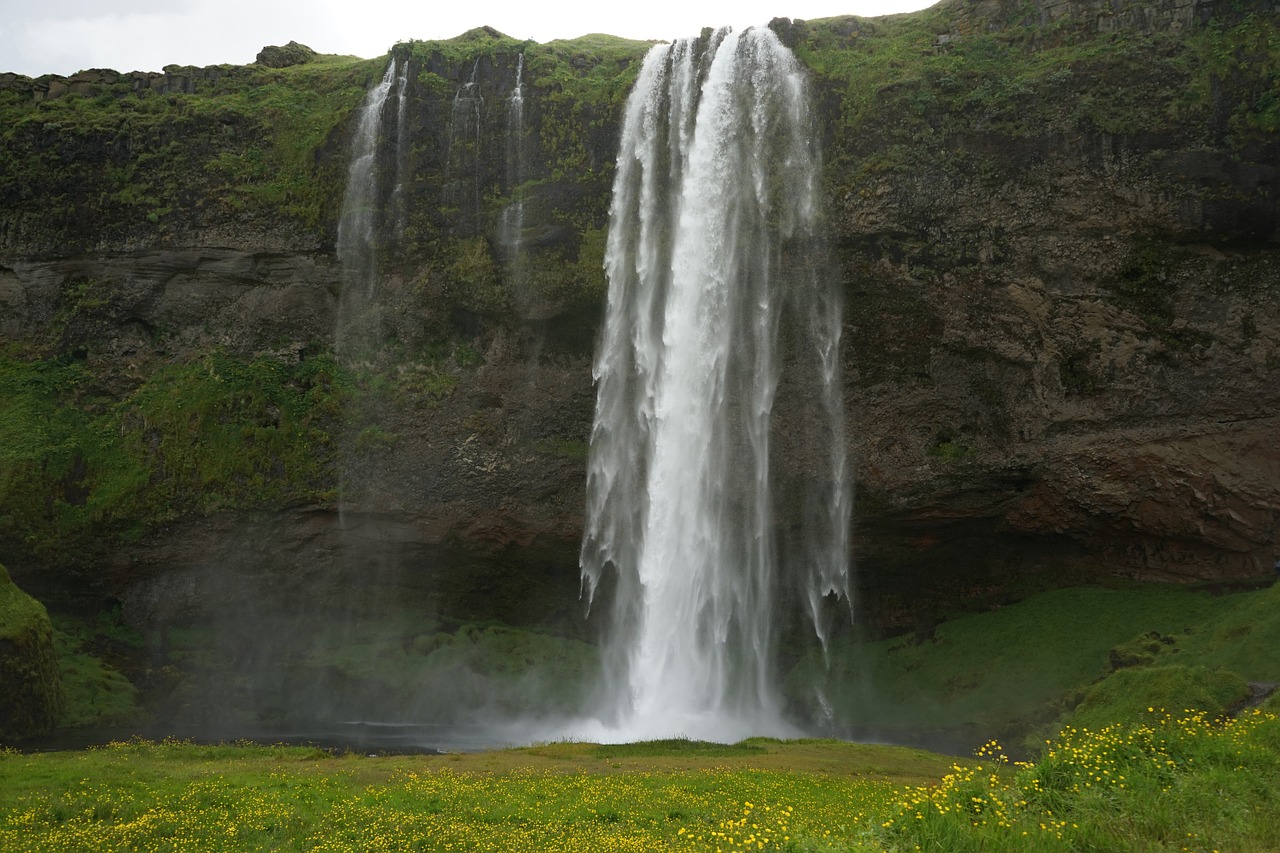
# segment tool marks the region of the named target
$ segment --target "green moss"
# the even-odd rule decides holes
[[[813,71],[826,125],[825,155],[831,199],[855,198],[882,174],[944,173],[958,181],[984,181],[990,172],[974,164],[951,164],[952,154],[1020,139],[1044,139],[1063,134],[1158,139],[1158,147],[1193,149],[1225,144],[1235,150],[1256,142],[1265,145],[1280,109],[1280,38],[1274,16],[1221,17],[1187,32],[1162,31],[1147,36],[1131,31],[1090,34],[1072,20],[1046,27],[1005,11],[996,13],[960,4],[940,4],[918,13],[871,20],[846,17],[805,22],[795,27],[795,52]],[[1184,181],[1167,184],[1168,193],[1183,197],[1207,191]],[[999,22],[981,20],[994,13]]]
[[[797,703],[811,702],[816,684],[841,720],[892,729],[979,725],[990,731],[1047,724],[1060,716],[1090,684],[1109,676],[1115,666],[1139,667],[1147,665],[1234,672],[1237,679],[1280,682],[1280,665],[1270,651],[1280,646],[1280,587],[1218,596],[1183,588],[1069,589],[1039,594],[1017,604],[940,623],[931,639],[904,637],[876,642],[838,641],[825,660],[816,653],[803,660],[787,678],[786,691]],[[1175,710],[1195,704],[1189,698]]]
[[[1141,719],[1144,713],[1152,709],[1178,715],[1190,710],[1201,710],[1212,716],[1220,714],[1251,695],[1245,678],[1226,670],[1183,666],[1144,667],[1118,670],[1089,689],[1081,702],[1067,718],[1067,722],[1075,727],[1099,730],[1111,724]]]
[[[970,447],[954,439],[941,439],[928,449],[927,453],[930,457],[945,463],[950,463],[959,461],[972,456],[974,452]]]
[[[1148,37],[1124,33],[1049,38],[1035,25],[1015,25],[993,32],[956,32],[953,9],[936,7],[917,14],[874,20],[833,19],[808,22],[795,52],[815,71],[824,86],[841,87],[841,122],[849,129],[860,128],[901,140],[934,138],[965,127],[1022,136],[1075,127],[1119,134],[1168,126],[1184,89],[1170,81],[1188,81],[1195,72],[1195,56],[1184,37],[1164,33]],[[899,119],[893,127],[871,128],[871,123],[891,110]],[[935,43],[942,33],[952,37],[943,47]]]
[[[445,294],[458,306],[477,313],[492,315],[504,315],[509,313],[511,294],[503,285],[500,268],[483,236],[456,241],[450,246]]]
[[[20,636],[32,622],[38,621],[42,613],[47,616],[39,602],[22,592],[12,581],[4,567],[0,564],[0,639],[8,640]]]
[[[594,157],[587,141],[593,131],[615,126],[619,122],[622,107],[638,73],[644,56],[653,44],[598,34],[593,34],[572,40],[558,40],[542,45],[530,45],[526,52],[526,60],[533,86],[542,104],[543,114],[541,137],[554,180],[569,177],[579,183],[600,177],[611,179],[613,157],[601,161]]]
[[[84,362],[72,358],[28,359],[12,351],[0,357],[0,393],[8,402],[0,416],[0,535],[19,541],[30,553],[53,564],[75,564],[113,539],[127,538],[180,517],[234,508],[276,507],[301,501],[322,499],[333,491],[331,434],[346,379],[327,356],[289,365],[271,358],[238,359],[222,352],[210,352],[187,363],[162,366],[135,388],[117,397],[101,384],[104,379]]]
[[[141,713],[136,688],[123,674],[107,665],[100,659],[92,655],[76,653],[59,657],[59,669],[66,696],[66,710],[58,723],[65,727],[76,727],[125,724],[136,721]]]
[[[64,706],[64,696],[59,676],[50,620],[44,606],[18,588],[11,580],[6,569],[0,564],[0,741],[11,741],[49,732],[57,725]]]
[[[126,724],[138,720],[141,715],[137,687],[109,661],[141,647],[142,639],[138,634],[121,624],[118,610],[99,613],[92,624],[62,615],[53,617],[53,636],[66,703],[59,725],[65,727],[76,727]]]
[[[544,454],[574,461],[584,461],[588,453],[588,445],[585,441],[555,438],[548,438],[535,441],[533,445],[537,451]]]
[[[386,432],[383,428],[377,425],[371,425],[360,431],[356,438],[356,450],[363,452],[368,452],[372,450],[389,449],[395,446],[400,440],[399,434]]]
[[[102,86],[94,96],[70,95],[39,102],[8,99],[0,104],[0,194],[8,211],[24,224],[28,238],[43,248],[89,247],[105,241],[150,240],[174,226],[196,227],[204,211],[289,221],[316,234],[335,209],[346,165],[317,155],[361,102],[373,63],[342,57],[328,57],[290,68],[223,67],[215,77],[198,69],[170,68],[171,74],[195,78],[195,94],[134,92],[128,79]]]

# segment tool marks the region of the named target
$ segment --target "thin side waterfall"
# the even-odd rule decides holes
[[[362,106],[352,146],[351,159],[337,234],[337,252],[343,268],[344,294],[355,291],[366,299],[373,291],[376,279],[378,242],[376,232],[381,223],[378,189],[378,166],[379,140],[385,106],[396,77],[397,63],[394,58],[390,61],[379,85],[369,91]]]
[[[397,105],[396,110],[396,153],[395,182],[391,202],[395,226],[396,238],[403,236],[407,215],[404,184],[406,179],[408,146],[407,119],[407,105],[408,71],[409,63],[406,59],[400,66],[395,85]]]
[[[528,296],[529,287],[527,262],[523,255],[524,229],[524,206],[523,184],[525,180],[525,145],[523,76],[524,54],[517,55],[516,77],[514,87],[508,99],[506,137],[505,184],[513,199],[503,210],[499,223],[499,240],[506,250],[507,273],[508,284],[519,305],[524,306]]]
[[[476,81],[480,58],[476,58],[468,82],[462,85],[455,95],[451,111],[449,151],[446,166],[446,183],[453,185],[454,202],[464,213],[464,219],[469,217],[470,231],[480,231],[481,194],[480,155],[484,100]]]
[[[341,543],[332,560],[318,559],[309,582],[313,590],[343,589],[341,597],[318,596],[263,605],[271,610],[271,617],[295,623],[278,632],[281,662],[324,658],[337,649],[384,641],[376,616],[385,610],[386,590],[396,581],[396,566],[361,547],[368,534],[370,472],[359,451],[356,438],[360,428],[381,416],[357,390],[345,400],[344,421],[346,427],[338,445],[340,468],[338,508]],[[336,249],[343,273],[334,339],[337,356],[356,373],[368,371],[383,343],[379,313],[384,296],[379,269],[384,236],[396,216],[388,180],[397,169],[395,139],[388,138],[398,129],[398,113],[389,113],[388,101],[403,99],[406,63],[391,57],[380,82],[368,92],[355,119],[345,193],[339,218]],[[377,699],[351,692],[337,669],[330,666],[309,683],[307,699],[300,699],[289,712],[303,719],[353,719],[378,713]]]
[[[607,590],[612,601],[605,656],[604,731],[592,735],[622,739],[684,735],[719,740],[795,733],[783,719],[775,662],[779,609],[787,600],[809,609],[821,637],[823,602],[831,593],[847,598],[848,510],[839,368],[840,304],[832,276],[827,275],[819,223],[820,154],[803,69],[769,29],[757,28],[653,47],[627,104],[615,179],[605,263],[609,284],[606,322],[594,371],[598,396],[588,464],[588,507],[581,562],[587,601]],[[810,491],[797,508],[777,506],[774,469],[801,466]],[[774,415],[781,384],[793,411],[789,418],[804,429],[780,431]]]

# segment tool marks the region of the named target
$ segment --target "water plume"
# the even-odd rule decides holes
[[[581,557],[585,596],[592,604],[603,587],[612,593],[600,729],[582,734],[600,740],[684,735],[720,740],[795,733],[785,721],[775,673],[779,608],[788,600],[806,601],[819,627],[822,600],[832,593],[847,598],[848,510],[839,368],[840,306],[832,276],[826,274],[819,213],[820,155],[805,74],[794,57],[769,29],[757,28],[653,47],[627,104],[615,179],[605,263],[609,284],[606,321],[595,366],[597,408],[589,455],[587,520]],[[791,467],[808,465],[809,493],[795,510],[778,505],[774,482],[783,455]],[[804,437],[776,435],[775,415],[781,380],[788,384]]]

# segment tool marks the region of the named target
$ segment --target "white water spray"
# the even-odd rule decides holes
[[[378,167],[379,139],[384,109],[397,74],[397,62],[393,58],[388,64],[381,82],[367,94],[361,109],[352,145],[351,159],[337,234],[337,253],[344,271],[344,292],[366,298],[372,294],[376,280],[378,239],[376,232],[380,225],[378,190]]]
[[[595,369],[598,399],[588,467],[588,508],[581,562],[588,600],[604,586],[613,591],[613,612],[605,645],[606,695],[597,740],[683,735],[719,740],[795,733],[784,721],[774,665],[777,603],[786,598],[808,603],[817,619],[825,595],[847,595],[846,551],[849,490],[846,484],[839,369],[840,304],[830,277],[824,274],[817,220],[820,161],[803,70],[771,31],[762,28],[653,47],[627,104],[614,187],[605,264],[610,286],[605,327]],[[821,470],[806,473],[814,492],[787,523],[803,533],[787,536],[784,560],[774,488],[774,407],[784,366],[797,397],[823,424],[815,433]],[[796,343],[779,345],[783,326]]]

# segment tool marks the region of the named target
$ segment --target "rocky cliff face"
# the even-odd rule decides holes
[[[1212,8],[1170,4],[1068,16],[1056,27],[1034,28],[1039,66],[1000,80],[978,58],[982,37],[961,35],[940,45],[923,72],[882,87],[892,105],[874,107],[854,120],[865,135],[836,128],[830,150],[858,166],[838,179],[833,214],[847,266],[851,400],[854,404],[865,523],[892,536],[864,538],[869,563],[914,563],[907,576],[961,574],[950,583],[964,595],[975,559],[1068,573],[1092,565],[1133,578],[1184,579],[1261,576],[1273,562],[1277,532],[1276,453],[1269,447],[1277,426],[1277,180],[1275,122],[1257,112],[1267,98],[1228,61],[1210,70],[1200,66],[1257,52],[1253,27],[1274,28],[1274,18],[1224,30],[1225,21],[1197,30]],[[1106,60],[1078,50],[1082,33],[1112,31]],[[969,32],[984,7],[965,4],[949,33]],[[1008,18],[987,18],[987,31],[1010,33]],[[957,62],[947,54],[968,49],[973,58]],[[1191,59],[1186,39],[1204,39]]]
[[[184,618],[228,567],[305,588],[327,561],[360,572],[342,553],[394,552],[442,587],[441,611],[531,623],[572,621],[585,457],[592,407],[591,356],[604,288],[600,264],[620,107],[646,45],[601,39],[528,46],[482,29],[449,43],[397,45],[394,55],[408,66],[404,132],[380,181],[385,243],[375,345],[343,364],[309,369],[333,350],[342,273],[334,246],[354,111],[385,65],[320,59],[297,67],[31,80],[0,79],[0,102],[9,117],[0,176],[0,321],[11,385],[36,400],[5,420],[6,437],[32,432],[31,417],[68,425],[47,452],[13,443],[6,459],[0,557],[33,586],[54,590],[69,576],[127,600],[139,620]],[[846,397],[858,495],[854,538],[860,581],[875,619],[887,629],[911,624],[941,602],[998,600],[1021,586],[1108,575],[1188,580],[1254,577],[1269,571],[1280,530],[1280,341],[1277,35],[1273,6],[1171,2],[1142,4],[955,2],[907,17],[773,23],[815,75],[825,118],[829,230],[846,294]],[[527,106],[518,139],[528,171],[512,177],[508,104],[522,54]],[[235,466],[209,450],[215,425],[268,452]],[[263,393],[225,364],[284,365],[279,392]],[[184,418],[155,400],[158,387],[180,400],[197,387],[221,396]],[[524,204],[518,265],[504,216],[517,199]],[[188,467],[177,466],[169,441],[196,448]],[[388,108],[385,138],[401,114]]]

